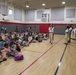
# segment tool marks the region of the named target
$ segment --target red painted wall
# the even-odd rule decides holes
[[[38,25],[40,29],[39,28],[39,32],[42,32],[40,33],[44,32],[48,32],[48,29],[51,24],[52,23],[23,23],[11,22],[0,21],[0,24],[9,24],[7,25],[11,24],[15,25],[13,24],[17,25],[15,24],[20,25],[26,25],[24,26],[29,25]],[[52,25],[59,26],[66,26],[71,24],[54,24]]]
[[[40,24],[40,31],[41,33],[46,32],[48,32],[48,27],[49,29],[50,24]]]

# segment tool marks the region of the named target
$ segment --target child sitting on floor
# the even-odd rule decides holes
[[[27,42],[24,40],[23,40],[20,45],[23,46],[29,46],[29,42]]]
[[[10,47],[6,42],[5,44],[5,48],[6,56],[14,56],[15,54],[11,51]]]
[[[15,44],[15,50],[18,50],[16,51],[21,52],[21,49],[19,44],[18,43],[17,41]]]
[[[4,48],[4,42],[1,36],[0,37],[0,50],[3,46]]]
[[[0,50],[0,64],[3,60],[4,61],[8,60],[4,57],[3,56],[2,51],[1,53],[1,48]]]
[[[11,40],[8,35],[7,37],[6,35],[5,39],[5,43],[10,44]]]
[[[38,42],[42,42],[42,37],[39,33],[36,37],[36,39]]]
[[[14,53],[18,53],[18,52],[15,47],[16,45],[13,39],[12,40],[10,44],[10,48]]]
[[[47,40],[48,38],[47,34],[45,32],[43,35],[42,33],[42,38],[43,40]]]
[[[0,63],[2,60],[3,56],[0,48]]]
[[[37,42],[36,37],[35,35],[32,35],[32,40],[31,41],[32,43],[36,43]]]

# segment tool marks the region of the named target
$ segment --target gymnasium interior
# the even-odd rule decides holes
[[[0,0],[0,75],[76,75],[76,62],[75,64],[76,58],[76,18],[76,0]],[[54,26],[54,32],[52,36],[53,36],[53,41],[54,42],[50,43],[50,39],[49,34],[50,34],[49,29],[49,27],[51,27]],[[71,26],[72,30],[70,31],[67,27]],[[19,56],[23,56],[19,59],[17,57]],[[70,37],[70,43],[68,40]],[[17,49],[18,46],[18,51]],[[66,30],[68,29],[68,31]],[[8,52],[10,53],[7,53]]]

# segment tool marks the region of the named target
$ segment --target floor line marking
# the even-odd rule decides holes
[[[67,46],[68,45],[66,45],[63,52],[59,62],[55,72],[54,75],[57,75],[58,71],[60,66],[65,53]]]
[[[30,50],[24,50],[27,51],[37,53],[41,53],[43,52],[39,52]]]
[[[53,45],[46,51],[39,57],[33,62],[28,66],[20,73],[17,75],[21,75],[27,70],[35,63],[43,56],[52,48],[61,40],[62,40],[64,36],[60,39]]]

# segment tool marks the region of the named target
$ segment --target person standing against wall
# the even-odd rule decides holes
[[[28,28],[28,35],[31,36],[32,32],[31,28],[32,29],[33,28],[29,27]]]
[[[14,31],[18,32],[18,26],[16,26],[16,30]]]
[[[30,31],[31,31],[31,27],[28,27],[27,30]]]
[[[52,45],[54,38],[54,27],[55,26],[51,25],[48,30],[49,30],[49,34],[50,42]]]

